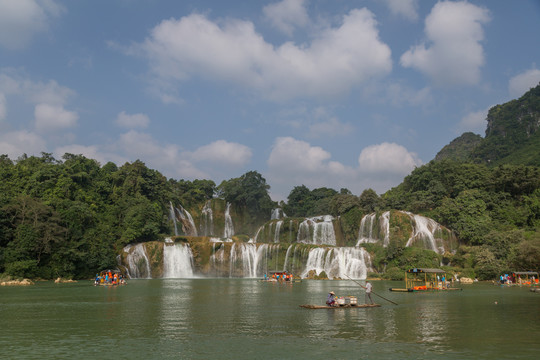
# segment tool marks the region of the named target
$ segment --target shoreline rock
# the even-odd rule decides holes
[[[58,283],[75,283],[78,281],[70,279],[66,279],[59,277],[53,282]]]
[[[28,279],[24,279],[22,280],[14,280],[4,281],[0,283],[0,286],[25,286],[34,285],[34,282]]]

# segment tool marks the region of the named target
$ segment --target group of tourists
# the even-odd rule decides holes
[[[369,304],[373,305],[374,303],[371,296],[372,292],[372,284],[368,281],[367,280],[365,288],[364,286],[365,292],[365,304]],[[337,297],[334,291],[330,291],[327,298],[326,303],[329,306],[338,307],[339,305],[337,301]]]
[[[269,277],[265,272],[264,277],[264,281],[268,281],[287,282],[292,282],[293,280],[293,275],[285,272],[283,273],[274,273]]]
[[[107,271],[103,271],[99,274],[96,274],[94,285],[96,286],[99,285],[121,285],[126,284],[126,282],[122,274],[111,270],[105,270]]]

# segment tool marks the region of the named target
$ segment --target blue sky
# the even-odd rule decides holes
[[[416,167],[431,161],[441,148],[467,130],[484,136],[488,108],[516,98],[540,82],[540,0],[428,1],[406,0],[285,0],[281,1],[163,0],[0,0],[0,152],[15,160],[22,154],[35,155],[50,151],[58,160],[67,152],[119,165],[139,159],[169,178],[192,180],[197,179],[228,180],[255,169],[268,181],[273,200],[285,200],[294,186],[346,188],[358,195],[368,187],[382,193],[395,186]]]

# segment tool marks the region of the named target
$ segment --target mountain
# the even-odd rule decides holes
[[[466,132],[459,137],[453,140],[447,145],[440,150],[437,154],[435,158],[436,161],[446,160],[452,160],[460,162],[465,162],[469,160],[472,152],[482,141],[483,139],[480,135],[470,132]]]
[[[444,147],[435,157],[435,161],[440,161],[446,159],[464,162],[484,163],[490,166],[495,166],[505,164],[540,166],[540,118],[540,84],[531,89],[520,98],[501,105],[496,105],[489,110],[487,117],[488,124],[484,138],[471,133],[465,133]]]

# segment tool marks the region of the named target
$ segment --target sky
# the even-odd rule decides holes
[[[210,179],[218,185],[222,182],[255,170],[266,179],[273,201],[285,200],[294,187],[346,189],[359,196],[368,187],[380,194],[400,184],[414,168],[427,163],[446,145],[466,131],[485,135],[488,108],[518,98],[540,82],[540,0],[419,1],[415,0],[288,0],[277,1],[165,0],[0,0],[0,152],[15,160],[23,154],[40,156],[43,151],[60,160],[65,153],[81,154],[104,165],[110,161],[118,165],[139,160],[171,179]]]

